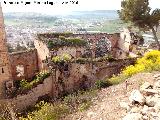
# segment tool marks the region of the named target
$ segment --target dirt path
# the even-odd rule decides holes
[[[132,90],[135,89],[139,89],[139,87],[144,81],[148,81],[152,83],[154,80],[152,76],[158,72],[154,72],[152,73],[144,73],[138,74],[132,77],[127,80],[129,84],[127,89],[126,91],[126,86],[125,82],[121,84],[109,87],[101,90],[98,94],[98,95],[93,101],[94,104],[87,110],[82,112],[78,112],[70,115],[63,119],[64,120],[119,120],[125,115],[126,111],[120,107],[119,103],[123,101],[128,101],[128,97],[129,97]]]

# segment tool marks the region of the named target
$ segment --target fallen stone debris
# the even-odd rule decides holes
[[[139,90],[134,90],[132,91],[128,102],[120,102],[120,106],[126,110],[126,112],[125,116],[123,116],[122,120],[160,120],[160,74],[157,74],[153,76],[154,78],[154,82],[152,83],[146,82],[141,86]]]

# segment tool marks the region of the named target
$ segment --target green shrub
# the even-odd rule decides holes
[[[114,85],[118,84],[122,82],[128,78],[129,77],[123,74],[120,74],[116,76],[114,74],[110,79],[106,80],[108,81],[108,84],[113,85]]]
[[[160,69],[160,51],[154,50],[153,51],[146,53],[143,58],[138,59],[135,65],[131,65],[123,69],[121,73],[120,74],[116,76],[114,75],[109,79],[106,80],[104,84],[103,82],[101,83],[102,82],[98,83],[97,84],[100,89],[101,87],[102,86],[107,83],[109,85],[113,85],[118,84],[122,82],[133,75],[138,74],[136,73],[144,72],[159,71]]]
[[[46,103],[43,101],[35,105],[35,111],[30,112],[27,116],[23,116],[19,117],[19,120],[58,120],[64,116],[65,116],[70,113],[72,113],[79,110],[79,111],[83,111],[89,108],[92,103],[91,99],[92,100],[97,94],[97,91],[95,90],[90,90],[88,91],[80,91],[76,93],[71,94],[63,98],[63,100],[55,103],[54,104],[50,103]]]
[[[29,90],[35,86],[36,85],[42,82],[43,82],[44,79],[50,76],[50,73],[45,71],[41,71],[43,72],[38,73],[35,78],[36,79],[34,79],[30,82],[28,82],[28,81],[24,79],[20,81],[20,87],[18,92],[22,93],[27,90]]]
[[[107,62],[112,62],[117,60],[111,56],[108,56],[106,59],[109,61]]]
[[[74,62],[82,64],[87,63],[92,61],[92,59],[90,58],[78,58],[74,60]]]
[[[71,94],[65,97],[64,96],[63,103],[68,106],[69,106],[69,107],[71,111],[71,112],[79,110],[82,111],[80,110],[84,110],[88,108],[89,108],[89,106],[93,103],[91,102],[92,98],[94,98],[97,94],[96,90],[90,89],[92,90],[84,91],[80,91],[77,93]]]
[[[20,89],[24,90],[29,89],[33,88],[32,87],[31,83],[30,85],[28,81],[27,83],[27,80],[24,80],[24,79],[20,81]]]
[[[80,107],[79,108],[78,107],[79,111],[83,112],[82,111],[86,110],[92,105],[91,101],[86,101],[88,102],[85,102],[78,106]]]
[[[71,56],[68,54],[61,54],[63,55],[53,57],[52,60],[52,62],[56,63],[65,62],[71,61]]]
[[[150,52],[149,52],[144,55],[145,56],[137,60],[137,62],[134,66],[132,65],[125,68],[122,72],[122,74],[126,75],[127,76],[131,76],[138,73],[142,72],[146,72],[146,71],[148,72],[160,70],[160,51],[154,50]]]
[[[48,48],[51,49],[52,49],[54,45],[52,41],[50,39],[48,42]]]
[[[111,85],[108,81],[104,80],[97,80],[95,84],[95,87],[98,89],[104,88],[110,86]]]
[[[46,71],[43,71],[39,73],[36,75],[35,82],[37,80],[38,81],[42,81],[46,78],[50,76],[50,73]]]
[[[50,103],[46,103],[42,101],[43,102],[41,102],[35,106],[35,107],[38,109],[30,113],[28,113],[27,117],[21,117],[18,119],[23,120],[56,120],[60,119],[61,116],[67,114],[68,114],[69,109],[68,108],[66,105],[62,104],[56,104],[54,105]]]
[[[67,39],[63,36],[60,36],[58,37],[62,40],[63,40]]]
[[[87,42],[84,40],[77,38],[66,38],[62,36],[59,37],[61,38],[54,38],[47,40],[46,39],[48,38],[42,38],[47,41],[47,45],[49,49],[52,49],[61,47],[65,46],[72,47],[80,46],[78,47],[82,46],[86,46]]]

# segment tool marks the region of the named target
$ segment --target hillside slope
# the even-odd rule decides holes
[[[140,86],[146,81],[153,83],[154,81],[153,75],[158,74],[160,73],[160,72],[154,72],[150,73],[140,73],[128,79],[127,80],[128,86],[126,90],[126,83],[124,82],[118,85],[113,86],[103,89],[98,93],[98,97],[96,97],[93,101],[94,104],[87,110],[82,112],[78,112],[70,115],[62,119],[65,120],[120,120],[124,115],[125,117],[126,111],[122,108],[120,106],[120,102],[127,101],[129,97],[131,92],[135,89],[139,89]]]

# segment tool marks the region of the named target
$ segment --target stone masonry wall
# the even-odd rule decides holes
[[[78,51],[82,53],[80,54],[84,54],[84,47],[62,47],[58,49],[57,54],[58,55],[66,54],[70,54],[72,57],[76,58],[77,57],[82,57],[80,55],[78,56],[77,53]]]
[[[95,81],[98,80],[105,78],[103,77],[108,77],[119,72],[120,72],[120,68],[122,68],[126,65],[133,64],[133,62],[136,60],[132,59],[127,59],[129,60],[121,60],[117,62],[114,62],[110,64],[102,63],[98,63],[94,66],[93,67],[91,63],[83,64],[73,63],[69,65],[69,71],[66,72],[68,73],[63,72],[63,73],[58,70],[57,69],[56,76],[53,72],[51,76],[44,80],[43,84],[39,84],[39,85],[28,92],[27,94],[19,95],[16,97],[12,99],[7,100],[12,103],[17,109],[19,111],[26,109],[27,107],[35,105],[36,103],[39,99],[40,98],[45,95],[49,95],[52,97],[57,97],[63,95],[65,94],[63,93],[70,93],[78,90],[84,88],[89,88],[94,85]]]
[[[8,52],[6,44],[6,35],[5,31],[4,20],[2,10],[1,3],[0,5],[0,99],[6,98],[5,97],[6,83],[10,81],[11,81],[10,86],[11,87],[13,82],[12,81],[12,77],[10,67],[11,69],[9,58]]]
[[[103,33],[95,33],[93,34],[74,34],[69,37],[71,37],[80,38],[85,40],[89,40],[95,42],[103,38],[104,37],[108,39],[111,43],[111,50],[112,48],[111,52],[114,57],[116,57],[118,42],[120,38],[120,35],[117,33],[113,34]],[[46,43],[42,42],[44,41],[39,40],[36,38],[35,37],[34,43],[36,50],[37,48],[38,60],[38,64],[40,72],[42,70],[46,70],[47,68],[46,64],[45,64],[41,61],[44,61],[46,58],[52,56],[50,55],[57,52],[54,51],[49,51],[48,47],[47,47]],[[57,50],[57,51],[58,56],[60,54],[66,53],[70,54],[74,57],[80,57],[84,52],[84,47],[62,47]]]
[[[117,33],[112,34],[104,33],[95,33],[91,34],[73,34],[72,37],[76,37],[81,38],[85,40],[89,40],[88,39],[94,42],[95,42],[103,38],[104,37],[109,39],[112,45],[110,46],[114,47],[112,48],[117,47],[117,43],[119,39],[119,34]]]
[[[97,79],[102,80],[105,78],[110,77],[114,74],[116,75],[116,74],[120,73],[121,70],[127,66],[134,64],[136,60],[136,58],[131,58],[133,59],[120,59],[117,61],[109,63],[104,63],[106,62],[102,63],[99,63],[95,66],[97,67],[96,70],[96,75]]]
[[[41,96],[43,96],[51,93],[52,89],[51,91],[52,87],[52,82],[50,77],[48,77],[48,78],[44,80],[43,84],[36,85],[38,86],[34,88],[27,93],[28,94],[19,95],[16,97],[12,99],[8,99],[7,101],[11,103],[15,108],[13,108],[17,110],[15,111],[20,111],[24,110],[30,106],[34,106]]]
[[[46,68],[45,64],[43,64],[43,60],[44,60],[48,57],[50,56],[50,52],[46,44],[44,43],[43,42],[43,41],[38,40],[34,40],[34,44],[36,49],[37,49],[38,65],[39,70],[42,71],[40,70],[45,70]]]
[[[35,48],[34,50],[26,51],[22,52],[12,53],[10,55],[11,68],[13,79],[14,80],[29,79],[31,79],[38,71],[38,67],[37,52]],[[23,73],[21,74],[23,75],[19,76],[17,75],[19,74],[17,68],[18,70],[17,66],[21,66],[23,68],[21,68]]]

